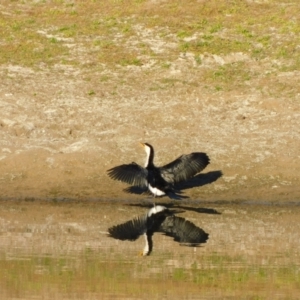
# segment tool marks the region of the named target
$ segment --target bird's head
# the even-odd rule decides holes
[[[143,256],[149,256],[150,255],[149,251],[141,250],[143,251],[140,251],[138,255],[141,256],[145,257]]]
[[[152,150],[153,152],[153,146],[147,143],[140,143],[140,144],[144,149],[147,154],[149,153],[149,155]]]

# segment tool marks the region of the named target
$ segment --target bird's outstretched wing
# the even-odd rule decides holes
[[[121,224],[113,226],[108,229],[109,235],[111,237],[121,240],[128,240],[133,241],[139,238],[140,235],[144,234],[147,230],[147,216],[140,216]]]
[[[199,152],[196,152],[180,156],[172,162],[160,168],[161,174],[166,181],[170,183],[176,183],[187,180],[191,178],[195,175],[200,172],[209,164],[210,160],[206,153]]]
[[[181,217],[171,216],[166,218],[164,222],[161,225],[158,231],[163,233],[168,236],[173,237],[175,241],[188,246],[193,246],[198,245],[207,241],[209,235],[203,230],[191,222]]]
[[[148,172],[146,169],[135,163],[130,163],[132,164],[125,164],[114,167],[108,170],[107,171],[108,176],[113,179],[116,180],[122,181],[135,186],[143,187],[147,186],[147,185],[146,181]]]

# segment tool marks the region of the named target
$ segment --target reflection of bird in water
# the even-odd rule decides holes
[[[139,238],[140,235],[144,235],[145,239],[145,246],[142,255],[144,256],[151,254],[153,246],[152,235],[156,232],[161,232],[168,236],[173,237],[173,239],[182,245],[191,246],[197,246],[202,243],[206,242],[208,238],[208,234],[191,222],[181,217],[175,216],[176,211],[172,211],[163,206],[157,205],[150,209],[147,214],[135,218],[122,224],[114,226],[108,229],[109,236],[121,240],[127,240],[134,241]]]
[[[167,195],[172,198],[181,198],[175,193],[174,184],[187,180],[203,170],[208,165],[210,160],[206,153],[198,152],[191,153],[186,155],[182,155],[167,165],[160,167],[156,167],[154,164],[154,149],[149,143],[141,143],[144,148],[147,155],[145,164],[145,168],[133,162],[130,164],[123,164],[110,169],[107,172],[112,179],[122,181],[141,188],[148,188],[150,192],[155,196],[153,197]]]

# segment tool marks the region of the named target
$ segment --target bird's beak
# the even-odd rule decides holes
[[[145,144],[140,142],[140,144],[144,149],[145,145]]]

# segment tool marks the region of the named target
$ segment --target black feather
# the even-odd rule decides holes
[[[206,153],[198,152],[194,152],[196,153],[191,153],[187,155],[183,155],[179,157],[172,162],[164,166],[159,168],[162,176],[166,181],[172,183],[176,183],[187,180],[191,178],[201,171],[209,164],[210,160]]]
[[[156,196],[160,196],[167,195],[171,198],[176,199],[180,199],[185,198],[177,194],[174,188],[174,184],[190,179],[205,168],[209,164],[210,160],[206,153],[198,152],[191,153],[186,155],[182,155],[170,163],[162,167],[156,167],[153,162],[154,158],[154,149],[150,144],[144,143],[144,146],[148,154],[146,166],[145,168],[135,163],[125,164],[112,168],[107,171],[108,176],[115,180],[122,181],[139,188],[147,188]],[[132,189],[128,189],[127,192],[136,193],[134,192],[140,193],[140,190]]]
[[[202,243],[206,242],[208,238],[208,234],[203,230],[191,222],[183,218],[173,215],[183,211],[173,211],[163,207],[164,209],[158,212],[141,216],[135,218],[122,224],[114,226],[108,229],[109,236],[121,240],[128,240],[133,241],[137,239],[140,235],[145,234],[146,240],[145,248],[143,254],[148,255],[152,252],[153,244],[152,237],[155,232],[161,232],[168,236],[172,237],[176,241],[183,245],[192,246],[197,246]]]
[[[108,176],[115,180],[117,180],[125,182],[131,185],[142,187],[146,187],[147,173],[148,173],[146,169],[135,163],[130,163],[132,164],[125,164],[118,166],[115,167],[108,170],[107,171]]]
[[[167,218],[166,218],[164,222],[160,225],[159,232],[163,232],[166,235],[174,238],[174,240],[182,244],[185,244],[190,246],[194,246],[206,242],[208,238],[208,234],[200,228],[191,222],[181,217],[172,216]]]
[[[108,229],[109,235],[111,237],[121,240],[128,240],[133,241],[139,238],[139,236],[147,232],[147,216],[140,216],[133,219],[122,224],[117,225],[112,227]]]

